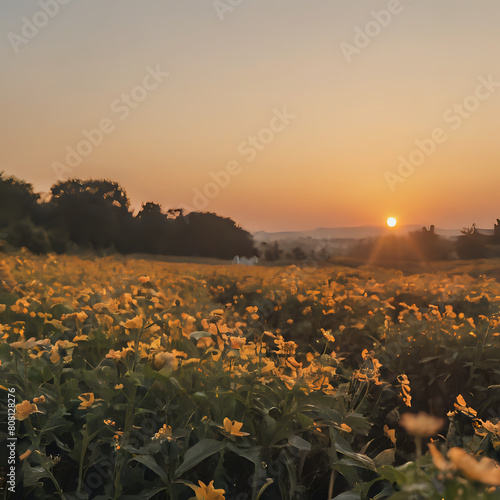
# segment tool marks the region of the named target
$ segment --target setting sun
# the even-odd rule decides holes
[[[397,222],[396,218],[392,217],[389,217],[387,220],[387,225],[390,227],[395,227],[397,223]]]

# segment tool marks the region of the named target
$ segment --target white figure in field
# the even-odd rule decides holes
[[[233,264],[250,265],[254,265],[258,263],[258,259],[256,256],[252,256],[251,258],[235,256],[232,261]]]

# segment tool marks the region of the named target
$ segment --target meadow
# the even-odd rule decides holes
[[[360,499],[500,499],[500,286],[495,277],[498,262],[439,265],[407,272],[363,266],[327,265],[317,268],[215,265],[118,257],[35,256],[21,252],[0,257],[0,400],[4,417],[13,394],[16,403],[14,420],[1,419],[2,454],[6,448],[7,429],[15,434],[15,493],[10,493],[6,466],[0,476],[6,498],[51,499],[233,499],[237,500]]]

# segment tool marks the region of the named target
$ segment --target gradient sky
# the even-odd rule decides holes
[[[157,201],[165,208],[198,208],[231,217],[246,229],[271,231],[380,224],[391,214],[403,224],[434,224],[440,227],[491,226],[500,213],[500,149],[499,144],[500,86],[481,87],[480,77],[500,83],[498,51],[500,44],[500,2],[496,0],[383,0],[245,0],[223,12],[227,0],[221,0],[219,14],[213,0],[69,0],[51,19],[40,14],[44,1],[53,8],[55,0],[19,0],[0,3],[0,55],[2,63],[0,122],[0,169],[31,182],[37,191],[46,191],[58,180],[52,164],[66,162],[66,147],[75,148],[84,138],[82,130],[95,129],[103,119],[109,119],[113,129],[66,177],[110,178],[122,184],[136,209],[145,201]],[[446,137],[414,172],[390,188],[386,172],[397,174],[401,156],[408,158],[417,147],[415,141],[429,138],[438,127]],[[143,81],[149,66],[170,73],[156,88],[147,92],[135,109],[123,108],[122,98]],[[215,192],[211,175],[226,169],[228,163],[234,169],[227,185]],[[383,28],[372,14],[390,8],[396,10]],[[283,127],[273,118],[277,110],[295,116]],[[258,135],[269,144],[257,143],[254,155],[247,138]],[[465,103],[471,111],[461,118],[454,106]],[[212,197],[203,204],[194,192],[207,190]],[[25,19],[43,24],[47,24],[30,32]],[[345,43],[355,48],[349,63]],[[373,37],[362,40],[366,26]],[[270,135],[268,125],[283,129]],[[478,91],[482,101],[472,97]]]

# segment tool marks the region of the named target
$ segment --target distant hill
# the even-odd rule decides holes
[[[318,239],[349,240],[353,240],[377,237],[390,231],[400,234],[420,230],[424,225],[408,225],[393,230],[385,227],[379,226],[340,227],[336,228],[317,228],[312,230],[302,231],[269,232],[263,231],[258,231],[253,233],[254,239],[258,242],[267,242],[290,240],[301,240],[305,238]],[[461,229],[456,229],[436,228],[436,233],[444,237],[451,238],[458,237],[461,233]],[[493,234],[493,230],[483,229],[476,229],[483,234]]]

